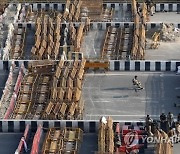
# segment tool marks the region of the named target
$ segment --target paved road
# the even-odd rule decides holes
[[[85,100],[85,114],[84,118],[89,120],[90,119],[95,119],[95,120],[99,119],[102,115],[107,116],[112,116],[114,120],[144,120],[144,116],[148,114],[152,115],[157,118],[163,112],[167,113],[170,111],[177,115],[179,112],[179,108],[174,108],[174,103],[179,101],[177,97],[180,93],[180,76],[175,75],[173,72],[170,73],[156,72],[109,72],[106,74],[86,74],[84,87],[83,88],[83,97]],[[132,83],[132,78],[136,75],[138,75],[139,79],[142,83],[142,84],[146,89],[135,93]]]
[[[14,153],[18,146],[20,140],[23,135],[23,133],[0,133],[0,154],[14,154]]]
[[[84,134],[83,137],[83,142],[81,143],[80,154],[86,154],[84,153],[89,154],[94,154],[97,150],[98,152],[98,138],[97,134],[91,133],[87,133],[89,134]]]

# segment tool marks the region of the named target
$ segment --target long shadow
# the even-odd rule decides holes
[[[129,96],[130,95],[126,95],[122,96],[113,96],[113,98],[128,98]]]
[[[111,91],[115,90],[113,91],[118,90],[134,90],[134,88],[123,87],[121,88],[107,88],[102,90],[107,90]]]

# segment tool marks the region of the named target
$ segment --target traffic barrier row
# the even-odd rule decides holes
[[[20,88],[21,83],[23,79],[23,75],[25,74],[25,68],[23,63],[21,66],[17,80],[14,90],[15,94],[17,95]]]
[[[64,9],[65,5],[65,3],[35,3],[31,4],[33,5],[33,10],[36,11],[39,9],[47,9],[45,8],[49,9],[62,11]],[[173,4],[175,3],[158,3],[156,4],[155,5],[156,11],[161,11],[165,10],[169,12],[177,12],[180,8],[179,9],[180,4],[179,3]],[[124,10],[126,11],[131,9],[131,4],[126,2],[127,3],[103,3],[104,7],[111,8],[115,8],[115,10],[119,10],[119,6],[122,5]],[[25,5],[29,5],[30,4],[26,2]]]
[[[34,137],[31,151],[31,154],[39,154],[40,152],[40,143],[42,135],[43,132],[42,127],[40,124],[37,129],[36,133]]]
[[[22,138],[21,139],[18,146],[17,150],[19,153],[23,153],[24,152],[24,148],[26,148],[24,144],[25,144],[26,144],[29,139],[30,131],[30,126],[31,125],[27,124]],[[24,143],[24,142],[25,142],[26,143]]]
[[[98,132],[99,125],[99,121],[97,120],[72,120],[74,121],[68,120],[35,120],[37,121],[31,120],[2,120],[4,121],[0,121],[0,132],[24,132],[25,128],[27,124],[30,124],[30,128],[32,132],[36,132],[38,125],[40,125],[44,128],[47,129],[55,127],[59,127],[62,129],[66,127],[73,127],[82,129],[85,133],[93,133]],[[123,121],[115,121],[114,119],[114,122],[120,122],[120,126],[126,125],[141,126],[145,126],[145,121],[135,121],[131,122]]]
[[[127,28],[135,26],[133,22],[91,22],[90,24],[90,28],[93,30],[105,30],[110,26],[118,28],[124,28],[122,27]],[[147,22],[147,24],[145,26],[146,30],[149,30],[155,28],[160,28],[161,24],[161,22]],[[29,23],[25,22],[27,23],[17,23],[13,25],[16,27],[23,27],[31,29],[35,29],[35,23]],[[78,26],[82,23],[78,22],[74,22],[73,25],[76,27],[80,27]],[[180,23],[174,23],[174,25],[176,28],[180,28]],[[69,25],[69,23],[64,24],[64,23],[59,24],[63,27],[65,27]]]
[[[110,66],[109,70],[114,71],[177,71],[178,66],[180,66],[180,61],[119,61],[113,60],[115,61],[110,61]]]
[[[19,71],[19,75],[18,75],[16,83],[14,89],[13,95],[12,95],[10,103],[6,112],[4,116],[4,119],[8,119],[10,115],[11,115],[13,111],[15,106],[18,93],[18,92],[20,88],[21,83],[23,78],[24,72],[25,74],[24,70],[24,66],[23,63]]]
[[[16,61],[12,60],[7,61],[3,60],[0,60],[0,70],[10,70],[10,66],[11,68],[12,64],[15,64],[17,68],[18,67],[21,66],[23,63],[26,69],[27,68],[29,61],[21,60]]]
[[[10,70],[7,81],[6,82],[3,92],[2,97],[1,95],[0,107],[0,111],[1,111],[0,115],[1,119],[2,117],[3,119],[6,114],[7,111],[9,114],[9,110],[8,110],[13,102],[14,102],[14,96],[13,96],[15,84],[18,74],[18,68],[14,68],[16,67],[12,65],[10,69]]]

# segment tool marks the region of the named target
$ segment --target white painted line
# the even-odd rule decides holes
[[[138,72],[134,73],[130,72],[132,73],[127,73],[121,74],[123,73],[115,74],[106,74],[108,73],[104,74],[100,73],[94,74],[86,74],[86,76],[127,76],[131,75],[134,76],[134,74],[138,74]],[[142,73],[144,74],[140,74],[139,77],[144,76],[148,76],[156,74],[158,75],[159,74],[161,77],[166,76],[178,76],[174,73],[175,74],[167,74],[155,73]]]
[[[179,90],[180,90],[180,87],[177,87],[174,89]]]
[[[110,101],[98,100],[96,101],[92,100],[92,102],[105,102],[103,103],[108,102],[112,102]]]
[[[85,116],[90,116],[94,117],[95,116],[114,116],[121,117],[119,116],[124,117],[129,117],[133,116],[138,117],[143,117],[147,115],[143,114],[145,115],[118,115],[120,114],[116,115],[114,115],[108,114],[110,115],[105,114],[107,115],[99,114],[95,114],[91,115],[87,115]],[[151,115],[151,117],[159,117],[161,115]]]
[[[147,103],[151,103],[158,104],[159,102],[160,101],[156,101],[146,100],[148,101],[145,100],[140,102]]]

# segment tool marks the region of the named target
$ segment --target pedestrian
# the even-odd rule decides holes
[[[174,122],[174,117],[172,113],[170,111],[167,116],[167,120],[170,128],[171,130]]]
[[[136,3],[137,13],[141,12],[140,11],[140,5],[137,1]]]
[[[180,124],[180,113],[179,113],[177,118],[177,122],[179,122]]]
[[[150,3],[150,13],[152,17],[153,15],[154,13],[155,15],[155,6],[152,0]]]
[[[146,3],[148,12],[150,11],[150,6],[151,0],[146,0],[145,3]]]
[[[25,139],[24,135],[21,139],[21,140],[23,143],[25,152],[27,153],[28,151],[27,144],[25,140]]]
[[[175,129],[177,136],[178,141],[180,142],[179,137],[180,139],[180,123],[178,122],[176,122],[175,127]]]
[[[150,117],[148,114],[145,121],[146,121],[146,129],[148,133],[149,136],[153,136],[152,129],[152,125],[153,121]]]
[[[160,116],[160,120],[161,122],[165,122],[167,119],[165,114],[163,112]]]

